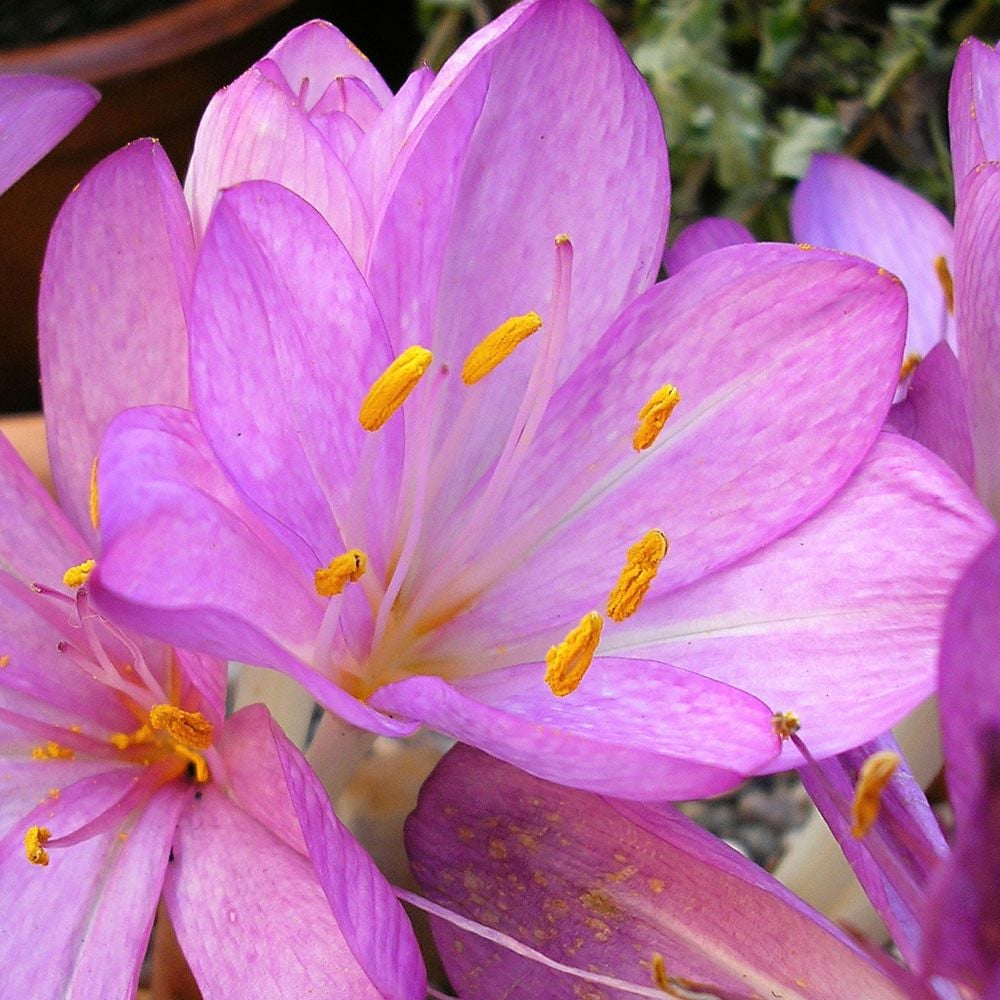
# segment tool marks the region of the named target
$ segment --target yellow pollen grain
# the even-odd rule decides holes
[[[540,329],[543,321],[534,311],[525,314],[512,316],[486,336],[474,347],[465,360],[462,370],[462,380],[467,385],[475,384],[491,372],[512,354],[517,346]]]
[[[32,758],[37,761],[61,759],[70,760],[75,759],[75,752],[71,749],[52,741],[48,741],[44,746],[39,746],[32,749]]]
[[[547,667],[544,679],[554,695],[561,697],[568,695],[577,689],[592,661],[601,636],[604,621],[595,610],[585,615],[578,626],[570,631],[563,642],[550,648],[546,656]]]
[[[10,657],[7,653],[3,655],[0,655],[0,669],[6,668],[10,662]]]
[[[658,953],[653,953],[651,961],[651,967],[652,979],[655,986],[665,992],[669,992],[670,986],[667,975],[664,957]]]
[[[95,457],[92,463],[90,481],[89,504],[89,514],[92,525],[96,531],[99,527],[99,505],[98,482],[98,458]]]
[[[638,425],[633,437],[633,448],[638,452],[648,449],[655,441],[681,398],[677,389],[672,384],[665,384],[654,392],[638,414]]]
[[[59,788],[54,787],[49,789],[48,797],[53,800],[58,800],[60,796],[61,792]]]
[[[70,567],[65,573],[63,579],[64,584],[70,588],[77,589],[85,584],[96,565],[95,559],[89,559],[78,565]]]
[[[859,839],[866,835],[879,816],[881,795],[900,765],[900,756],[892,751],[880,751],[871,755],[861,767],[851,811],[853,823],[851,830],[852,836]]]
[[[360,549],[352,549],[332,559],[327,567],[316,570],[314,577],[315,592],[320,596],[329,598],[341,594],[349,582],[358,582],[367,569],[367,557]]]
[[[918,353],[914,352],[909,354],[905,357],[901,367],[899,378],[900,383],[906,380],[914,371],[924,358]]]
[[[946,259],[942,256],[937,256],[934,261],[934,271],[940,283],[945,297],[946,305],[949,314],[954,314],[954,281]]]
[[[186,748],[199,750],[206,749],[212,745],[214,729],[211,723],[199,712],[190,712],[168,704],[154,705],[149,714],[149,724],[153,729],[166,731],[177,743]]]
[[[45,827],[35,826],[30,826],[25,834],[24,841],[27,860],[34,865],[44,867],[48,865],[50,860],[49,854],[42,845],[49,841],[51,837],[51,831]]]
[[[800,722],[798,716],[792,711],[775,712],[772,719],[772,727],[776,735],[783,741],[788,739],[800,729]]]
[[[364,429],[371,432],[379,430],[400,407],[426,372],[433,359],[432,353],[422,346],[414,345],[403,351],[374,382],[362,403],[359,414],[359,421]]]
[[[626,561],[615,586],[608,597],[607,612],[612,621],[622,622],[636,612],[644,599],[668,549],[667,539],[663,532],[654,529],[648,532],[627,550]]]

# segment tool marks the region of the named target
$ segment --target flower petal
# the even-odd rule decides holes
[[[960,45],[954,64],[949,93],[949,127],[953,172],[956,195],[960,192],[969,173],[981,162],[1000,159],[1000,123],[996,111],[1000,103],[1000,54],[993,48],[974,38],[968,38]]]
[[[66,511],[78,529],[93,544],[97,540],[90,518],[90,476],[103,434],[112,417],[123,408],[146,403],[188,404],[186,317],[195,254],[186,207],[168,158],[155,140],[137,141],[102,161],[70,195],[57,217],[48,245],[41,281],[39,320],[42,387],[53,476]]]
[[[543,681],[544,665],[528,664],[450,685],[436,677],[413,677],[379,689],[370,699],[370,705],[412,718],[537,775],[575,787],[637,799],[656,800],[689,798],[721,793],[775,756],[779,745],[772,727],[772,710],[744,692],[659,662],[597,657],[577,690],[564,698],[556,698]]]
[[[98,92],[83,82],[51,76],[17,74],[0,76],[0,195],[4,192],[47,153],[90,112],[99,100]]]
[[[793,1000],[842,1000],[846,997],[901,998],[906,995],[851,941],[762,870],[673,810],[623,803],[544,782],[465,747],[456,747],[443,759],[421,790],[419,805],[406,824],[406,846],[415,875],[431,898],[491,929],[505,933],[565,964],[652,988],[652,955],[662,955],[680,996],[779,996]],[[532,996],[569,1000],[583,996],[585,983],[517,956],[496,944],[434,920],[435,935],[452,984],[460,995],[477,997]]]
[[[891,271],[901,279],[907,291],[909,311],[905,354],[915,353],[923,357],[943,339],[955,344],[955,328],[943,287],[936,273],[936,262],[940,257],[951,266],[954,240],[952,225],[939,209],[904,186],[872,168],[842,155],[823,154],[814,156],[807,172],[797,187],[792,202],[792,229],[795,240],[857,254]]]
[[[746,227],[736,221],[719,217],[703,219],[687,226],[680,232],[671,247],[665,251],[663,258],[663,266],[670,277],[706,253],[727,246],[753,243],[757,241]]]

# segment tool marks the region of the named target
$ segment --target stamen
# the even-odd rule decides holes
[[[314,583],[317,595],[328,598],[341,594],[349,582],[358,582],[367,570],[367,558],[364,552],[355,548],[335,557],[326,568],[321,568],[315,572]]]
[[[912,352],[906,356],[902,364],[899,379],[900,384],[909,377],[923,359],[923,356],[916,352]]]
[[[667,552],[668,544],[666,537],[661,531],[655,529],[648,532],[627,550],[626,561],[617,582],[608,599],[607,610],[609,617],[616,622],[624,621],[638,610],[650,587]]]
[[[633,437],[633,448],[638,452],[648,449],[655,441],[681,398],[677,389],[672,384],[665,384],[653,393],[638,415],[638,425]]]
[[[604,621],[595,610],[585,615],[578,626],[570,631],[563,642],[550,648],[546,656],[547,668],[544,679],[554,695],[564,697],[577,689],[592,661],[601,636]]]
[[[900,765],[900,756],[892,751],[879,751],[868,758],[861,767],[851,810],[853,822],[851,830],[852,836],[859,839],[865,836],[877,819],[880,809],[881,795]]]
[[[63,579],[64,584],[70,588],[77,589],[84,585],[87,581],[96,564],[95,559],[89,559],[80,564],[69,568],[65,573]]]
[[[121,732],[112,734],[108,741],[121,752],[131,746],[148,742],[153,738],[153,732],[150,726],[144,724],[136,729],[132,734],[128,734]]]
[[[540,329],[543,321],[534,311],[523,315],[512,316],[490,333],[472,349],[465,361],[462,371],[462,380],[467,385],[475,384],[483,378],[510,356],[517,346]]]
[[[793,711],[784,711],[774,713],[772,720],[772,727],[776,735],[783,741],[791,738],[800,728],[800,722],[798,717]]]
[[[198,753],[188,749],[188,748],[179,744],[174,747],[175,753],[187,760],[193,766],[195,779],[200,784],[204,784],[208,782],[210,777],[209,769],[203,757]]]
[[[934,271],[941,285],[945,298],[947,309],[950,314],[954,314],[954,281],[947,262],[943,256],[937,256],[934,261]]]
[[[96,531],[99,527],[99,505],[98,482],[98,459],[96,456],[92,464],[90,481],[89,512],[91,523]]]
[[[213,737],[213,725],[199,712],[189,712],[172,705],[154,705],[149,714],[150,724],[154,730],[164,730],[176,741],[184,747],[201,750],[206,749],[212,745]]]
[[[71,760],[75,759],[75,751],[56,742],[52,741],[48,741],[44,746],[39,746],[32,749],[32,758],[37,761],[62,759],[67,760]]]
[[[45,827],[35,826],[30,826],[25,834],[24,841],[27,859],[31,864],[43,867],[48,866],[50,859],[49,854],[42,845],[49,841],[51,837],[51,831]]]
[[[378,431],[401,406],[425,373],[433,360],[432,352],[421,346],[415,344],[402,352],[376,380],[369,390],[360,408],[359,421],[364,429],[371,432]]]

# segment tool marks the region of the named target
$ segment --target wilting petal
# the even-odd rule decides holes
[[[679,799],[721,793],[774,757],[778,751],[770,708],[743,692],[657,661],[595,658],[577,690],[562,698],[555,697],[543,681],[544,665],[528,664],[450,685],[435,677],[414,677],[382,688],[369,700],[373,706],[412,718],[542,777],[576,787],[643,800]]]
[[[996,346],[1000,341],[1000,217],[996,211],[997,200],[1000,196],[1000,162],[980,165],[968,177],[958,202],[956,219],[955,280],[956,317],[962,338],[959,357],[969,408],[975,463],[976,491],[995,516],[1000,516],[1000,356]]]
[[[43,75],[0,75],[0,195],[4,192],[79,123],[99,100],[99,93],[86,84],[78,81]]]
[[[996,111],[1000,104],[1000,54],[993,48],[974,38],[964,40],[958,51],[953,68],[949,94],[949,127],[955,190],[957,195],[970,171],[981,162],[1000,159],[1000,119]]]
[[[424,995],[423,968],[408,922],[380,873],[337,820],[316,778],[261,706],[253,706],[228,720],[219,748],[227,768],[228,792],[210,784],[193,802],[179,826],[164,892],[180,943],[202,989],[208,996],[332,996],[358,998],[416,1000]],[[349,880],[357,895],[349,900],[345,884]]]
[[[20,997],[125,997],[134,995],[167,862],[168,849],[177,818],[186,801],[183,787],[172,784],[159,790],[140,812],[135,813],[115,829],[66,848],[50,848],[49,867],[31,866],[25,856],[24,835],[31,824],[50,828],[54,839],[71,832],[122,796],[134,780],[134,768],[90,777],[60,790],[58,798],[48,800],[0,839],[0,899],[5,927],[0,937],[0,965],[5,993]]]
[[[664,955],[667,974],[687,983],[692,995],[763,996],[816,1000],[899,998],[912,995],[897,987],[841,933],[764,872],[675,811],[628,804],[549,784],[463,746],[447,754],[421,791],[419,803],[406,828],[407,849],[415,875],[431,898],[488,927],[511,935],[565,964],[652,987],[652,955]],[[489,1000],[516,995],[570,1000],[582,996],[584,983],[511,954],[499,946],[435,920],[435,935],[452,984],[460,995]]]
[[[951,470],[913,443],[896,434],[884,435],[848,484],[820,515],[729,569],[660,599],[651,595],[641,609],[618,630],[607,629],[602,650],[663,659],[741,687],[780,711],[793,710],[801,720],[803,737],[817,758],[850,748],[881,733],[934,690],[940,622],[956,579],[993,529],[992,520]],[[788,741],[773,769],[798,765],[800,757]]]
[[[41,282],[39,317],[42,387],[53,476],[63,504],[74,524],[93,545],[96,540],[89,509],[91,468],[108,422],[123,408],[147,403],[188,404],[186,311],[189,301],[194,255],[190,224],[180,188],[166,155],[155,140],[135,142],[102,161],[70,195],[59,214],[50,237]]]
[[[745,226],[733,220],[719,217],[703,219],[684,228],[678,235],[672,246],[664,252],[663,266],[670,277],[686,266],[705,254],[726,246],[753,243],[757,241]]]
[[[826,154],[814,156],[806,174],[795,191],[792,204],[792,229],[795,240],[858,254],[897,275],[906,287],[909,307],[906,352],[924,356],[944,338],[954,345],[954,323],[936,267],[938,258],[951,265],[954,239],[952,226],[940,210],[909,189],[872,168],[844,156]]]
[[[939,343],[918,366],[910,382],[906,397],[894,405],[887,420],[887,428],[896,430],[931,450],[953,468],[969,486],[974,485],[974,459],[964,384],[959,363],[948,343]]]
[[[357,418],[366,391],[392,360],[387,334],[365,283],[345,248],[316,210],[287,190],[269,182],[249,182],[223,194],[202,246],[195,286],[191,339],[193,396],[205,433],[226,469],[248,498],[309,545],[313,571],[345,551],[344,530],[365,433]],[[398,467],[401,457],[401,421],[381,430],[383,464],[371,490],[374,497],[392,496],[386,465]]]

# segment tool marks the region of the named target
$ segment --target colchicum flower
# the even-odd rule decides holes
[[[772,708],[797,711],[819,756],[875,736],[932,690],[939,616],[958,572],[985,537],[988,520],[952,473],[905,439],[877,436],[896,387],[905,322],[903,293],[895,278],[853,257],[783,245],[729,247],[653,287],[666,229],[667,165],[660,120],[649,92],[600,14],[584,0],[537,0],[519,5],[463,45],[420,99],[373,212],[362,266],[316,205],[267,180],[239,184],[219,197],[202,239],[189,304],[168,314],[188,326],[193,413],[169,406],[128,411],[111,426],[98,467],[105,546],[91,581],[100,608],[168,642],[286,671],[348,722],[390,735],[428,724],[542,776],[612,794],[661,799],[719,791],[750,771],[796,763],[771,730]],[[48,304],[46,337],[84,336],[88,319],[77,302]],[[51,289],[58,286],[67,254],[56,232],[46,267]],[[65,387],[81,381],[72,363],[53,377]],[[128,307],[146,313],[141,274]],[[82,185],[72,211],[97,211]]]

